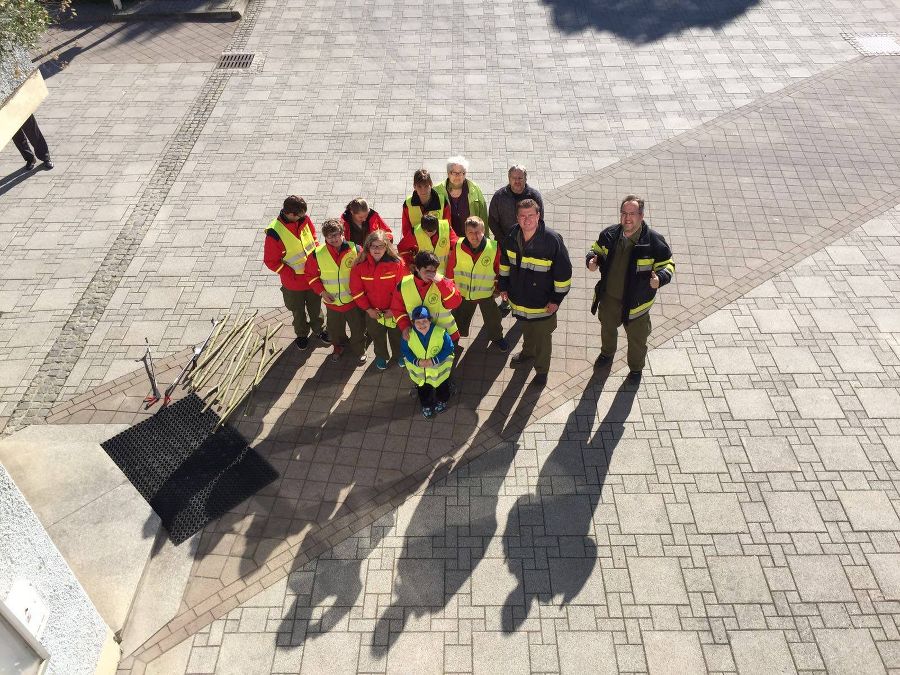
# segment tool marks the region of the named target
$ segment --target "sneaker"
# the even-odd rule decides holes
[[[330,359],[334,362],[338,362],[344,350],[343,347],[335,345],[333,349],[333,352]]]
[[[309,340],[308,337],[298,337],[295,339],[295,343],[300,350],[304,350],[308,348],[309,344]]]
[[[501,313],[505,314],[510,312],[511,311],[511,307],[508,301],[501,301],[498,307],[500,309]]]
[[[43,165],[46,170],[51,170],[55,167],[52,161],[49,157],[43,161]]]
[[[331,344],[331,340],[327,330],[323,330],[318,334],[318,338],[324,343],[327,344]]]
[[[638,370],[629,371],[628,380],[635,383],[640,381],[642,377],[642,371]]]
[[[499,340],[494,341],[494,345],[498,348],[497,349],[503,353],[507,353],[510,349],[510,345],[508,341],[504,338],[500,338]]]
[[[436,415],[446,411],[448,406],[445,402],[437,402],[433,409],[434,414]]]
[[[405,369],[406,367],[406,363],[405,358],[401,356],[402,357],[398,357],[397,362],[399,368],[401,369]]]
[[[430,407],[423,407],[422,409],[422,413],[425,418],[428,419],[434,418],[435,414],[434,410]]]
[[[375,361],[375,365],[378,370],[383,371],[387,369],[389,364],[387,360],[383,358],[377,358]]]
[[[599,367],[607,365],[611,363],[613,359],[612,355],[605,355],[601,353],[595,360],[594,365],[595,367]]]
[[[27,161],[25,167],[25,171],[30,171],[34,169],[36,165],[36,163],[33,159]]]
[[[364,353],[357,357],[357,366],[364,365],[367,361],[367,355]]]
[[[513,356],[511,360],[511,364],[515,366],[522,365],[526,364],[532,361],[534,357],[523,352],[520,352]]]
[[[533,385],[541,387],[546,386],[548,381],[548,377],[546,373],[537,373],[534,377],[532,381]]]

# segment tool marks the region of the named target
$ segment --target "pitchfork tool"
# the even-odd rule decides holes
[[[146,350],[145,355],[136,361],[142,361],[150,381],[151,389],[151,393],[142,400],[145,405],[144,409],[147,410],[159,401],[161,397],[157,384],[152,358],[151,350],[149,345],[149,341],[145,336]]]
[[[163,406],[169,405],[171,399],[171,395],[184,378],[196,365],[198,358],[206,348],[214,334],[218,325],[223,322],[212,319],[212,328],[206,340],[199,346],[195,346],[191,357],[173,383],[164,391]]]

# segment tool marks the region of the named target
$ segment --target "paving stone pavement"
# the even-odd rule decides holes
[[[896,672],[900,665],[900,407],[889,403],[900,391],[900,206],[809,257],[650,353],[650,374],[637,388],[619,374],[593,377],[578,398],[465,466],[438,465],[427,489],[210,624],[158,662],[171,673],[444,672]],[[770,323],[773,313],[794,320],[787,326]]]

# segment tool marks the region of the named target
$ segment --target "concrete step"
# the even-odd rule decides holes
[[[28,427],[0,441],[0,459],[109,627],[121,637],[123,652],[126,656],[177,614],[196,550],[199,535],[175,548],[169,541],[157,516],[99,444],[125,429],[126,425],[88,425],[39,425]]]

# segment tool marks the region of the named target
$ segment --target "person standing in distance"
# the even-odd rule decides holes
[[[518,225],[500,242],[501,255],[499,271],[498,287],[504,300],[508,301],[514,316],[521,324],[523,343],[522,351],[511,359],[512,366],[520,366],[533,361],[536,374],[532,383],[538,386],[546,385],[552,353],[552,334],[557,325],[557,310],[571,287],[572,277],[572,265],[562,237],[543,223],[538,204],[532,199],[523,199],[517,206]]]
[[[671,281],[675,270],[671,250],[663,236],[649,227],[644,220],[644,200],[636,195],[627,195],[620,204],[620,223],[604,229],[586,256],[586,267],[592,271],[600,270],[601,277],[595,287],[591,313],[596,312],[601,325],[601,351],[595,362],[596,368],[611,362],[617,347],[618,326],[624,325],[628,341],[627,358],[630,371],[629,378],[638,382],[644,367],[648,348],[647,343],[652,327],[649,313],[656,297],[657,290]]]

